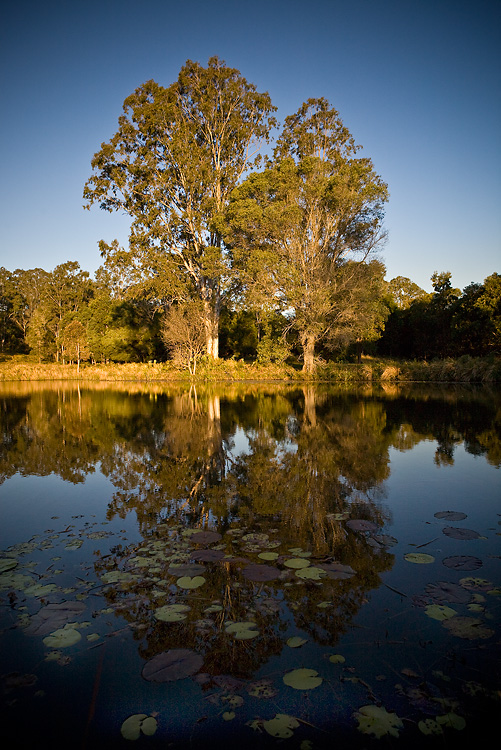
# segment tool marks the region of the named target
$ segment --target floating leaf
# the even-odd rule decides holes
[[[449,526],[442,529],[443,533],[449,537],[459,540],[467,540],[478,539],[481,535],[477,532],[473,530],[464,528],[454,527]]]
[[[81,635],[76,629],[65,626],[64,628],[54,631],[42,640],[47,647],[56,649],[69,647],[81,640]]]
[[[444,732],[441,727],[435,720],[431,719],[426,719],[418,722],[418,727],[423,734],[428,735],[440,735]]]
[[[444,605],[435,604],[425,607],[425,612],[430,618],[435,619],[440,621],[445,620],[456,615],[458,613],[451,608]]]
[[[447,628],[452,634],[462,638],[470,640],[481,639],[487,639],[494,635],[494,631],[483,625],[481,619],[470,617],[455,617],[443,622],[443,627]]]
[[[429,595],[434,602],[441,603],[445,602],[462,603],[468,603],[472,597],[471,593],[462,586],[458,584],[447,582],[429,583],[425,588],[425,592]]]
[[[307,559],[296,557],[292,557],[294,558],[289,558],[284,561],[284,565],[291,568],[296,569],[302,569],[307,567],[311,564]]]
[[[383,735],[389,734],[396,737],[399,735],[399,730],[403,728],[403,722],[396,714],[387,712],[385,708],[372,705],[368,705],[360,708],[358,712],[355,712],[354,717],[359,721],[358,730],[365,734],[371,734],[380,739]]]
[[[419,564],[428,564],[432,563],[436,560],[433,556],[426,553],[420,553],[413,552],[404,554],[404,559],[409,562]]]
[[[300,647],[306,643],[307,643],[307,640],[302,638],[298,636],[293,636],[295,637],[290,637],[286,642],[289,647],[292,648],[296,648]]]
[[[466,725],[466,722],[464,718],[452,712],[451,713],[435,717],[438,724],[458,730],[464,729]]]
[[[18,565],[17,561],[11,558],[1,558],[0,561],[0,574],[13,569],[14,568]]]
[[[267,733],[276,738],[286,739],[293,735],[293,729],[299,727],[299,723],[295,718],[285,714],[276,714],[273,719],[263,722],[263,727]]]
[[[287,685],[298,690],[307,690],[317,688],[322,682],[323,680],[314,669],[300,668],[287,673],[283,678],[283,682]]]
[[[250,564],[245,567],[243,571],[243,576],[248,580],[256,582],[265,582],[274,580],[280,576],[279,570],[271,566],[260,564]]]
[[[218,541],[223,537],[218,532],[210,531],[196,531],[190,535],[191,541],[195,543],[204,545],[212,543]]]
[[[200,669],[203,663],[203,657],[192,650],[186,649],[171,649],[158,654],[147,662],[144,666],[142,672],[142,677],[148,681],[157,682],[162,682],[173,681],[185,678],[192,675]]]
[[[271,681],[264,679],[262,679],[257,681],[250,683],[247,688],[248,693],[252,696],[258,698],[268,698],[273,697],[277,694],[277,690],[272,685]]]
[[[231,711],[225,711],[227,712],[223,712],[222,716],[223,720],[228,721],[233,720],[235,717],[235,712]]]
[[[133,741],[139,739],[141,732],[145,735],[152,736],[155,732],[157,728],[157,723],[154,717],[143,714],[135,714],[127,718],[123,723],[121,727],[121,735],[127,740]]]
[[[258,557],[264,560],[271,561],[275,560],[279,557],[278,553],[274,552],[263,552],[258,555]]]
[[[460,585],[467,589],[472,589],[476,590],[487,591],[493,587],[492,583],[485,579],[470,576],[460,579]]]
[[[251,621],[245,621],[241,622],[234,622],[228,623],[225,627],[226,632],[233,635],[237,640],[249,640],[259,635],[258,627],[256,623]]]
[[[326,575],[325,571],[318,567],[312,566],[307,568],[301,569],[296,571],[295,575],[302,579],[315,580],[319,580]]]
[[[340,654],[333,654],[329,656],[329,661],[332,663],[338,664],[345,663],[345,657]]]
[[[221,550],[211,549],[201,549],[193,552],[191,556],[195,560],[206,562],[213,562],[221,560],[225,555]]]
[[[158,608],[155,610],[154,615],[156,619],[165,622],[178,622],[186,619],[186,613],[190,610],[189,606],[181,604],[169,604]]]
[[[433,515],[438,519],[444,519],[454,521],[463,520],[467,518],[466,514],[462,512],[452,511],[441,511],[443,512],[438,512]]]
[[[56,604],[49,604],[39,610],[39,612],[32,617],[28,626],[25,630],[26,634],[39,636],[49,634],[80,616],[87,607],[81,602],[63,602]]]
[[[176,582],[178,587],[185,589],[195,589],[203,585],[207,580],[202,576],[196,576],[192,577],[188,576],[184,576],[179,578]]]
[[[451,556],[443,559],[443,563],[446,567],[464,571],[471,571],[480,568],[483,564],[481,560],[477,557],[471,556],[458,555],[456,556]]]
[[[348,565],[344,565],[340,563],[327,563],[319,565],[319,567],[326,572],[329,578],[336,580],[341,580],[350,578],[355,574],[355,570]]]
[[[367,532],[373,532],[377,531],[378,527],[376,524],[368,520],[358,519],[350,519],[346,524],[350,529],[354,531]]]

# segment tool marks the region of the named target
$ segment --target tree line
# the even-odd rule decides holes
[[[435,317],[450,322],[451,298],[437,288],[429,301],[424,294],[403,309],[384,279],[385,267],[377,255],[386,238],[382,220],[389,190],[336,112],[325,98],[309,99],[280,126],[269,93],[260,93],[237,71],[213,56],[206,67],[188,60],[174,83],[165,88],[150,79],[126,98],[115,135],[93,156],[91,175],[84,188],[86,207],[126,213],[131,221],[128,248],[120,247],[118,241],[99,242],[103,263],[93,279],[74,262],[66,262],[53,270],[1,271],[1,345],[4,351],[31,349],[41,360],[72,361],[134,361],[172,356],[193,372],[200,357],[256,357],[260,361],[283,361],[293,354],[301,358],[305,372],[314,370],[316,358],[375,346],[387,322],[381,350],[400,356],[445,355],[458,341],[430,341]],[[494,312],[486,302],[484,292],[467,292],[468,303],[481,329],[485,316],[499,316],[499,301]],[[418,320],[424,334],[410,338],[405,331]],[[475,338],[465,310],[461,335]],[[499,327],[485,346],[487,350],[499,345]]]

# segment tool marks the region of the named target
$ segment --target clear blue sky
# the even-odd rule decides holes
[[[173,82],[187,58],[204,64],[215,54],[272,97],[281,121],[309,97],[327,97],[390,188],[385,224],[390,236],[383,253],[388,279],[405,275],[429,291],[433,271],[451,271],[453,285],[462,288],[472,281],[479,282],[501,268],[501,1],[493,0],[225,0],[174,2],[170,0],[19,0],[3,7],[0,36],[0,78],[2,109],[0,147],[0,264],[8,269],[41,267],[47,270],[73,259],[92,274],[100,264],[98,240],[127,242],[128,221],[95,208],[84,212],[82,194],[93,154],[114,134],[125,97],[151,77],[164,86]]]

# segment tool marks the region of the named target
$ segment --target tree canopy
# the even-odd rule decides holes
[[[218,357],[218,325],[221,306],[227,287],[230,269],[223,239],[223,214],[231,192],[247,169],[256,163],[260,144],[267,139],[275,121],[273,115],[274,108],[268,93],[260,93],[235,69],[227,67],[223,61],[213,56],[205,69],[198,63],[188,60],[181,70],[177,81],[166,89],[150,79],[125,100],[117,132],[108,143],[104,143],[92,162],[93,174],[85,186],[84,195],[88,206],[97,203],[104,209],[125,211],[132,218],[130,239],[129,264],[137,269],[137,290],[164,304],[197,296],[204,305],[207,348],[209,356]],[[104,254],[114,253],[113,249],[103,245]]]

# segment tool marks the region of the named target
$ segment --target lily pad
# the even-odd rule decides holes
[[[378,526],[374,523],[368,520],[360,519],[352,519],[346,522],[346,524],[350,529],[354,531],[367,532],[374,532],[378,530]]]
[[[358,721],[358,730],[365,734],[373,735],[378,739],[387,734],[398,737],[400,729],[403,729],[403,722],[396,714],[387,712],[385,708],[374,705],[368,705],[360,708],[358,712],[355,712],[354,716]]]
[[[494,635],[494,630],[486,627],[480,619],[471,617],[458,617],[460,616],[449,619],[443,622],[443,626],[447,629],[454,635],[461,638],[470,640],[483,639],[487,639]]]
[[[428,564],[432,563],[436,560],[433,556],[426,553],[420,553],[413,552],[404,554],[404,559],[409,562],[419,564]]]
[[[442,562],[446,567],[464,571],[472,571],[482,567],[483,563],[478,557],[462,555],[457,555],[455,556],[451,556],[444,558]]]
[[[287,685],[298,690],[308,690],[316,688],[322,683],[323,679],[314,669],[301,668],[300,669],[296,669],[289,672],[283,677],[283,682]]]
[[[41,608],[37,614],[33,615],[28,626],[25,630],[26,634],[39,636],[49,634],[80,616],[87,607],[81,602],[63,602],[56,604],[49,604]]]
[[[204,545],[216,542],[222,539],[221,535],[217,532],[211,531],[196,531],[191,535],[190,540],[195,543]]]
[[[155,732],[157,728],[157,723],[154,717],[143,714],[136,714],[128,717],[123,723],[120,730],[124,739],[133,741],[139,739],[141,733],[147,736],[152,736]]]
[[[263,727],[267,733],[276,738],[285,739],[290,737],[294,734],[292,730],[299,727],[299,722],[294,717],[284,714],[276,714],[274,718],[263,722]]]
[[[243,576],[248,580],[256,582],[264,582],[273,580],[279,577],[280,574],[278,570],[274,567],[262,564],[250,564],[245,567],[243,571]]]
[[[307,643],[307,640],[302,638],[298,636],[295,636],[291,637],[286,641],[287,645],[291,648],[296,648],[300,647],[306,643]]]
[[[309,560],[302,558],[296,557],[292,557],[294,558],[289,558],[284,561],[284,565],[291,568],[296,569],[302,569],[308,567],[310,564]]]
[[[11,558],[1,558],[0,561],[0,574],[13,569],[14,568],[18,565],[17,561]]]
[[[144,666],[142,671],[142,675],[145,680],[153,682],[163,682],[174,681],[185,678],[194,674],[200,669],[203,663],[203,657],[190,649],[171,649],[158,654],[147,662]]]
[[[178,622],[186,619],[186,613],[190,610],[189,606],[181,604],[169,604],[158,608],[155,610],[154,615],[156,619],[165,622]]]
[[[444,534],[452,538],[459,540],[467,540],[478,539],[481,535],[477,532],[473,530],[469,529],[449,526],[442,530]]]
[[[434,517],[438,519],[442,519],[454,521],[463,520],[467,518],[466,514],[462,512],[452,511],[442,511],[434,514]]]
[[[256,623],[252,621],[244,621],[240,622],[233,622],[227,623],[225,629],[227,633],[233,635],[238,640],[249,640],[259,635],[258,627]]]
[[[296,570],[295,576],[305,580],[319,580],[326,575],[325,571],[318,567],[312,566],[307,568]]]
[[[194,551],[191,556],[194,560],[204,562],[213,562],[221,560],[225,555],[221,550],[211,549],[203,549]]]
[[[329,578],[336,580],[341,580],[350,578],[355,575],[356,571],[348,565],[344,565],[340,563],[325,563],[318,566],[326,572]]]
[[[445,620],[457,615],[457,612],[453,609],[444,605],[436,604],[425,606],[425,611],[428,617],[441,621]]]
[[[192,577],[188,576],[184,576],[179,578],[176,582],[177,586],[184,589],[194,589],[198,588],[204,584],[207,580],[202,576],[196,576]]]
[[[445,602],[462,603],[466,604],[471,601],[472,596],[471,593],[459,584],[448,582],[429,583],[425,588],[425,592],[430,596],[433,601],[440,604]]]
[[[266,551],[259,554],[258,557],[264,560],[268,561],[272,561],[276,560],[279,556],[278,553],[274,552],[266,552]]]
[[[43,643],[50,648],[56,649],[69,647],[81,640],[81,635],[79,631],[74,628],[64,626],[66,627],[56,630],[43,639]]]

